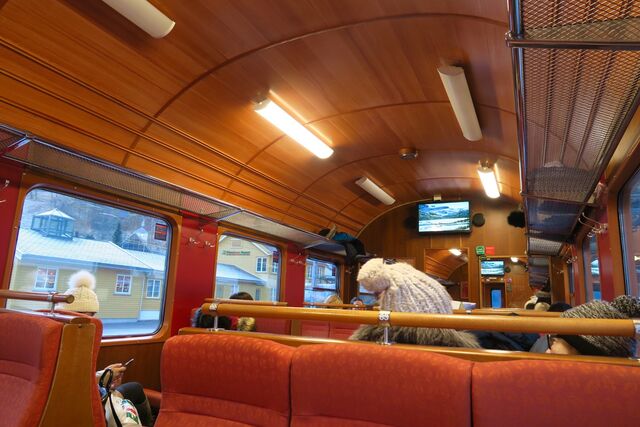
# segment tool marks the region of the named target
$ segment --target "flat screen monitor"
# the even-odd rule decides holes
[[[418,232],[423,233],[461,233],[470,232],[471,228],[470,223],[470,205],[469,201],[454,201],[452,202],[426,202],[418,204]]]
[[[480,260],[480,272],[481,276],[504,276],[504,260]]]

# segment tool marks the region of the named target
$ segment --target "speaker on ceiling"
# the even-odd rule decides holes
[[[508,224],[515,227],[520,228],[524,228],[525,226],[525,218],[524,213],[525,212],[516,210],[511,212],[510,213],[507,218]]]
[[[483,214],[481,213],[477,213],[472,216],[472,224],[477,227],[482,227],[485,223],[485,219]]]

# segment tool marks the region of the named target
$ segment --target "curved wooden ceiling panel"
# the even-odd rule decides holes
[[[475,170],[478,160],[498,161],[503,195],[518,201],[519,182],[510,54],[504,43],[507,16],[504,0],[391,0],[290,0],[267,1],[152,0],[155,5],[177,22],[175,30],[164,39],[154,41],[100,1],[69,0],[57,1],[10,0],[0,5],[0,110],[4,122],[66,146],[255,211],[263,215],[312,230],[334,223],[353,233],[389,207],[379,204],[354,184],[355,179],[366,174],[403,203],[431,196],[436,191],[456,198],[481,191]],[[284,101],[307,125],[328,138],[336,153],[327,160],[318,160],[256,114],[251,103],[268,92]],[[471,143],[463,138],[436,70],[445,63],[464,66],[485,139]],[[416,161],[404,162],[397,157],[399,147],[416,147],[421,153]]]

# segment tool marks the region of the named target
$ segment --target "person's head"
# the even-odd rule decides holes
[[[380,309],[393,311],[440,314],[452,314],[451,297],[442,285],[424,273],[405,263],[392,263],[379,258],[374,258],[365,263],[360,270],[357,279],[360,284],[370,292],[379,294]]]
[[[214,322],[214,316],[202,313],[202,309],[198,308],[195,313],[194,318],[195,322],[194,327],[203,328],[213,328],[215,323]],[[218,328],[225,329],[231,329],[231,319],[226,316],[218,316]]]
[[[571,305],[564,302],[556,302],[550,305],[548,312],[563,312],[567,310],[572,308],[572,306]]]
[[[362,299],[358,297],[353,297],[350,301],[351,304],[354,305],[359,306],[363,306],[365,305]]]
[[[634,357],[636,345],[635,339],[631,337],[611,336],[565,335],[552,335],[549,340],[549,348],[548,352],[556,354],[576,354],[619,357]],[[568,318],[624,319],[629,318],[626,314],[620,311],[612,304],[597,300],[570,309],[562,313],[561,317]]]
[[[80,270],[72,275],[69,279],[68,284],[68,288],[65,294],[74,296],[74,301],[71,303],[61,303],[57,305],[61,309],[82,313],[92,316],[96,314],[99,310],[99,303],[97,295],[93,290],[95,288],[96,280],[93,274],[85,270]]]
[[[324,303],[327,304],[342,304],[343,302],[339,295],[335,294],[332,294],[325,298]]]
[[[250,293],[244,292],[239,292],[232,294],[229,298],[229,299],[246,300],[253,300],[253,298]]]

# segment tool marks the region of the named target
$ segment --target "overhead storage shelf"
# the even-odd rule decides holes
[[[280,223],[201,194],[196,193],[155,178],[136,173],[119,166],[100,161],[83,154],[71,151],[12,130],[0,125],[0,154],[7,158],[53,174],[103,190],[114,191],[118,194],[127,194],[137,199],[141,198],[154,203],[193,213],[219,221],[224,221],[273,236],[296,244],[303,248],[312,247],[319,247],[329,252],[344,254],[343,248],[322,236]]]
[[[580,216],[587,206],[602,174],[638,105],[640,88],[640,12],[640,3],[636,1],[546,0],[510,0],[510,32],[507,36],[507,43],[512,49],[516,101],[521,159],[521,178],[527,226],[529,255],[559,255],[564,243],[571,240]]]

